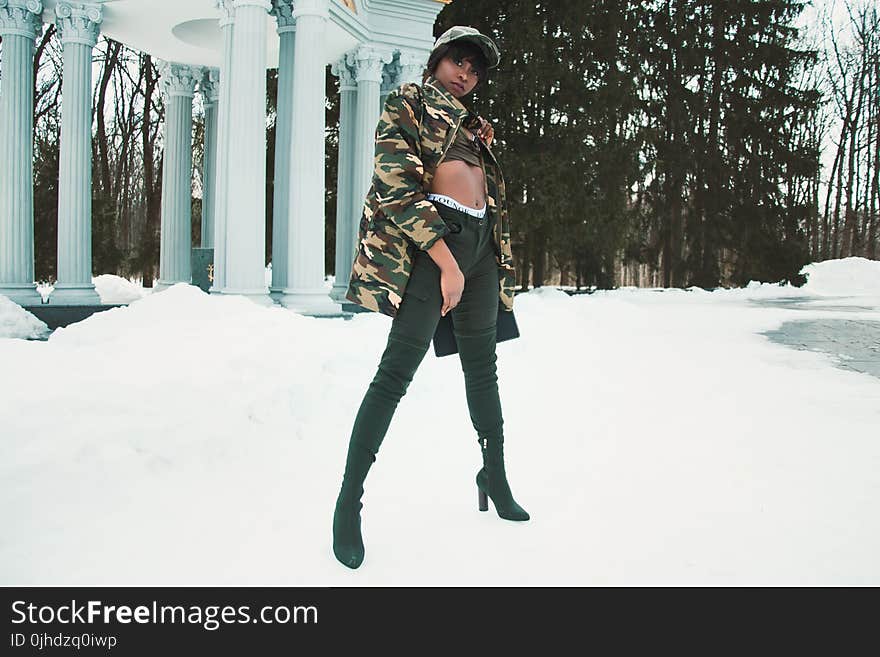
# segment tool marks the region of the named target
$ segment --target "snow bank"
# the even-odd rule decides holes
[[[49,330],[46,324],[4,295],[0,295],[0,338],[41,339],[48,335]]]
[[[875,261],[859,257],[846,258],[812,263],[802,268],[800,273],[808,277],[808,282],[802,287],[814,294],[852,296],[872,296],[880,297],[880,261]]]
[[[93,278],[93,282],[100,297],[103,304],[128,304],[140,299],[148,294],[142,286],[137,285],[126,279],[112,274],[103,274]]]
[[[278,307],[263,307],[242,296],[211,295],[190,284],[178,283],[160,292],[147,294],[126,307],[114,308],[94,314],[85,320],[57,329],[49,340],[54,345],[108,345],[130,344],[134,349],[145,340],[157,344],[167,340],[167,347],[181,347],[184,340],[193,340],[195,349],[210,336],[221,337],[229,341],[246,338],[245,332],[260,326],[265,328],[279,312],[293,322],[310,319]],[[241,329],[242,335],[229,333]]]

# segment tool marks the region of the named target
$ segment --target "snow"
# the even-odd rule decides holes
[[[103,304],[129,304],[150,293],[142,287],[134,284],[126,279],[115,275],[105,274],[93,278],[93,282],[100,297]]]
[[[880,297],[880,262],[859,257],[852,257],[841,260],[833,260],[809,264],[800,271],[808,277],[808,282],[804,287],[809,291],[817,294],[832,295],[843,295]]]
[[[5,337],[27,339],[43,339],[49,334],[48,326],[34,315],[12,301],[4,295],[0,295],[0,338]]]
[[[498,375],[505,420],[507,470],[512,490],[532,520],[517,524],[477,510],[476,475],[481,457],[468,413],[460,364],[456,356],[438,359],[429,351],[400,405],[365,484],[363,523],[366,559],[356,572],[337,563],[331,551],[331,521],[353,420],[384,348],[391,318],[360,312],[350,320],[306,317],[277,306],[265,308],[241,297],[210,295],[183,283],[53,332],[47,341],[0,338],[0,515],[0,583],[7,585],[743,585],[880,584],[880,379],[835,367],[828,355],[786,348],[759,334],[792,319],[841,317],[835,309],[798,310],[751,302],[776,298],[823,296],[840,304],[848,319],[880,321],[880,304],[862,311],[877,290],[876,267],[851,258],[808,265],[809,283],[802,288],[763,282],[730,291],[623,289],[575,295],[541,287],[515,297],[521,338],[498,344]],[[21,315],[0,297],[0,326]]]
[[[110,274],[104,274],[91,277],[102,304],[127,304],[139,299],[152,292],[152,288],[145,288],[140,285],[140,278],[135,282],[119,276]],[[46,284],[41,284],[36,287],[45,303],[54,289],[54,285]],[[12,336],[1,336],[0,337],[14,337]]]

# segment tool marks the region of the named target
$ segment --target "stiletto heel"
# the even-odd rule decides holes
[[[513,498],[506,477],[503,460],[499,459],[493,462],[490,457],[482,469],[477,473],[476,482],[479,494],[479,511],[485,511],[489,508],[487,498],[491,498],[499,517],[509,520],[520,521],[529,520],[530,516]],[[486,449],[484,445],[484,454]]]

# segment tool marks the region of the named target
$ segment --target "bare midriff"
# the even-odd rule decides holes
[[[450,160],[444,159],[436,169],[431,184],[430,192],[448,196],[469,207],[476,209],[481,209],[486,206],[485,190],[482,167],[473,165],[461,160]],[[460,130],[470,139],[473,135],[462,126]]]

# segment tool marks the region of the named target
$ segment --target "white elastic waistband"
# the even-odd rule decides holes
[[[473,216],[480,218],[485,217],[487,206],[485,206],[479,210],[463,205],[456,200],[446,195],[430,193],[425,196],[430,200],[439,202],[447,206],[461,211]]]

